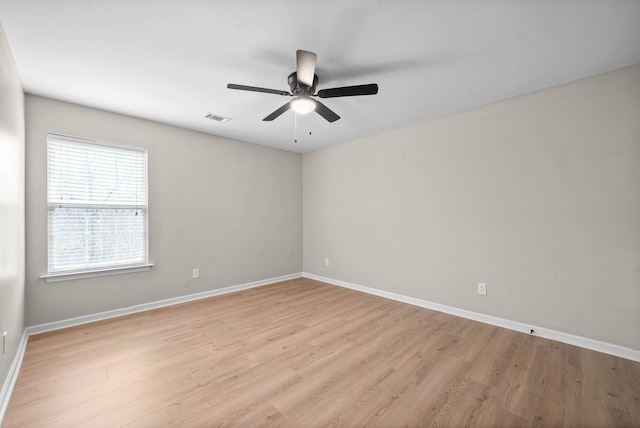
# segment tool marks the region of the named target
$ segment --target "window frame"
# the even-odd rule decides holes
[[[148,148],[135,146],[53,133],[47,133],[47,185],[46,189],[47,231],[47,273],[40,277],[48,282],[54,282],[86,278],[118,274],[146,271],[150,270],[153,265],[149,260],[149,214],[148,191],[149,174],[148,165]],[[144,153],[144,163],[145,195],[144,202],[139,204],[136,201],[136,209],[144,209],[145,214],[144,231],[144,243],[146,260],[129,263],[116,263],[97,266],[88,266],[71,269],[63,269],[50,270],[50,224],[49,219],[52,203],[49,199],[49,188],[50,184],[49,175],[50,162],[49,157],[49,143],[53,140],[88,146],[92,145],[120,150],[136,151]],[[112,209],[121,207],[114,204],[87,203],[65,204],[65,208],[101,208]],[[123,208],[131,208],[123,206]]]

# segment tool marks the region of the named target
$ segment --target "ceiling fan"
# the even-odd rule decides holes
[[[338,115],[321,102],[311,97],[329,98],[378,94],[378,84],[370,84],[323,89],[314,94],[318,81],[318,77],[315,73],[317,54],[302,50],[296,50],[297,70],[288,76],[288,83],[290,87],[290,92],[286,91],[228,83],[227,88],[232,89],[266,93],[294,97],[293,99],[265,117],[263,121],[272,121],[287,111],[292,108],[300,114],[307,114],[314,110],[321,116],[329,122],[333,122],[341,118]]]

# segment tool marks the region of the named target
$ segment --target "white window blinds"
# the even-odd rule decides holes
[[[125,146],[52,134],[48,134],[48,273],[71,271],[88,271],[148,263],[147,226],[147,149]]]

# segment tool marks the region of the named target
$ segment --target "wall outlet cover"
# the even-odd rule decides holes
[[[478,294],[481,295],[485,295],[487,294],[487,290],[486,285],[485,283],[478,283]]]

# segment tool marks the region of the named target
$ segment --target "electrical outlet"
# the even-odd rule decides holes
[[[195,279],[199,278],[199,269],[195,268],[197,269],[193,269],[192,276]]]
[[[329,258],[325,258],[324,262],[325,266],[329,266],[330,262],[329,263]]]
[[[478,283],[478,291],[477,291],[479,295],[487,295],[487,291],[486,284],[484,283]]]

